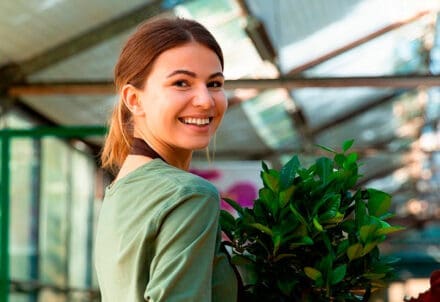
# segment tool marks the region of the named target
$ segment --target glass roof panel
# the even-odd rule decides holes
[[[283,72],[287,72],[293,68],[312,60],[334,50],[344,46],[358,39],[368,35],[393,23],[401,21],[411,17],[425,10],[433,7],[438,8],[440,4],[438,1],[398,0],[391,0],[387,1],[377,0],[364,0],[347,3],[343,1],[339,1],[332,7],[327,6],[325,11],[321,6],[316,6],[314,22],[323,22],[316,19],[317,15],[324,14],[328,9],[330,18],[326,18],[326,24],[314,30],[299,17],[296,22],[294,17],[298,12],[293,11],[293,9],[299,10],[296,4],[291,6],[290,11],[287,4],[280,3],[279,11],[274,13],[279,15],[284,20],[294,20],[296,26],[282,27],[272,28],[272,37],[283,36],[283,44],[279,47],[280,65]],[[304,26],[309,32],[306,34],[298,34],[297,32],[304,31]],[[325,6],[324,1],[312,1],[321,4]],[[342,10],[338,14],[336,10]]]
[[[386,144],[397,138],[409,138],[414,139],[418,134],[418,132],[423,125],[423,119],[421,118],[424,108],[423,94],[413,93],[407,93],[373,108],[371,108],[367,111],[357,115],[345,122],[336,124],[332,127],[329,127],[316,135],[316,142],[319,144],[332,147],[339,147],[346,139],[355,139],[357,146],[361,148],[379,144]]]
[[[390,32],[352,49],[321,64],[304,72],[304,75],[309,77],[326,76],[379,76],[384,75],[405,74],[426,71],[426,58],[428,51],[424,45],[424,37],[427,32],[428,24],[424,21],[413,23],[396,30]]]
[[[347,76],[375,76],[426,72],[426,56],[428,52],[423,46],[423,37],[426,24],[422,21],[416,24],[412,24],[373,40],[359,47],[353,49],[304,72],[305,77],[332,76],[342,77]],[[359,108],[364,108],[383,99],[402,92],[389,88],[359,88],[355,87],[345,88],[309,88],[292,90],[292,96],[296,103],[302,108],[310,128],[319,127]]]
[[[217,39],[223,50],[225,59],[225,77],[228,79],[234,79],[246,77],[273,77],[277,75],[275,67],[263,61],[260,57],[252,42],[247,35],[244,29],[245,24],[243,18],[240,14],[239,8],[235,2],[231,0],[223,0],[214,2],[207,0],[200,0],[198,1],[190,1],[176,7],[175,10],[176,15],[188,18],[196,19],[207,27]]]
[[[280,148],[291,147],[299,147],[299,139],[298,134],[293,127],[291,118],[288,115],[286,111],[286,105],[290,100],[288,95],[285,90],[282,89],[266,90],[254,98],[243,103],[242,106],[256,131],[269,147],[275,150]]]
[[[391,89],[359,88],[353,87],[355,88],[307,88],[294,90],[291,94],[295,102],[302,110],[307,122],[307,126],[312,129],[314,129],[326,124],[345,114],[353,111],[357,108],[370,104],[381,98],[393,95],[394,91]]]

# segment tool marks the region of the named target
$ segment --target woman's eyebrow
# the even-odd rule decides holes
[[[170,73],[167,77],[168,78],[178,74],[184,74],[192,77],[196,77],[196,73],[186,70],[178,69],[180,70],[176,70]]]
[[[217,77],[221,77],[224,78],[224,76],[222,72],[217,72],[209,76],[209,79]]]
[[[178,74],[184,74],[195,78],[196,76],[197,78],[197,74],[191,71],[186,70],[182,69],[178,69],[170,73],[167,77],[168,78],[169,78]],[[209,77],[209,79],[217,77],[221,77],[224,78],[224,76],[222,72],[218,72],[211,74]]]

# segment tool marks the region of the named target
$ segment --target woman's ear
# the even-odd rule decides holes
[[[130,84],[125,84],[127,85],[124,85],[121,91],[121,95],[124,102],[127,107],[133,115],[139,116],[144,114],[143,107],[141,103],[140,92],[137,88]]]

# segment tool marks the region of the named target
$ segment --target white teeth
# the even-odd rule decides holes
[[[190,124],[199,125],[197,126],[205,125],[209,124],[210,120],[209,118],[183,118],[183,122],[186,124]]]

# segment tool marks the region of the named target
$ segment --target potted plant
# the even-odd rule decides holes
[[[361,176],[358,171],[358,153],[348,153],[354,141],[345,141],[341,153],[322,146],[333,157],[320,157],[309,167],[302,167],[297,155],[293,157],[279,170],[271,169],[263,161],[261,175],[263,185],[252,207],[245,208],[229,198],[224,200],[236,210],[236,216],[222,209],[220,221],[222,229],[228,239],[223,243],[229,247],[232,261],[237,267],[243,282],[243,300],[250,301],[367,301],[371,292],[375,289],[386,285],[393,272],[393,263],[397,260],[380,256],[378,245],[386,239],[386,235],[401,230],[402,227],[392,226],[385,221],[393,215],[389,211],[392,197],[381,190],[360,188],[355,185]]]

